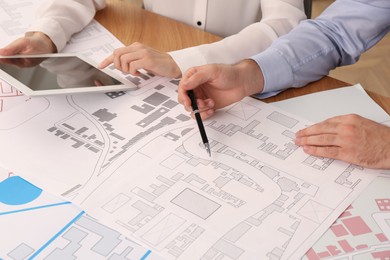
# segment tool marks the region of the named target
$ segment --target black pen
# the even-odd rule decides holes
[[[208,140],[203,123],[201,117],[200,112],[198,108],[196,98],[194,93],[193,90],[188,90],[187,93],[190,98],[191,102],[192,109],[196,119],[200,134],[204,145],[210,157],[211,157],[211,153],[209,144]]]

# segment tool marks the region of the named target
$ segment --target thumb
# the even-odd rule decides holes
[[[194,89],[203,84],[209,82],[212,78],[212,72],[208,69],[208,65],[203,65],[205,66],[200,66],[191,68],[186,72],[179,84],[179,87],[183,88],[185,90],[189,90]]]
[[[28,44],[26,39],[23,37],[24,38],[20,38],[14,41],[0,50],[0,55],[9,56],[11,55],[22,54],[25,52],[27,45]]]

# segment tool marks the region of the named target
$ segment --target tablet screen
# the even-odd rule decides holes
[[[99,86],[118,85],[123,85],[123,83],[91,65],[85,61],[76,56],[52,57],[14,57],[10,58],[0,58],[0,69],[19,81],[32,90],[49,90],[71,88],[86,88]]]

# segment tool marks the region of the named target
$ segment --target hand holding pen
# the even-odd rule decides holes
[[[191,101],[191,104],[192,108],[199,130],[202,140],[203,143],[210,157],[211,157],[211,152],[208,140],[203,123],[201,118],[199,109],[198,108],[196,98],[194,93],[193,90],[188,90],[187,93]]]

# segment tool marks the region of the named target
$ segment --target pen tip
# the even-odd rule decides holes
[[[209,143],[206,143],[204,144],[208,154],[209,154],[209,157],[211,157],[211,152],[210,148]]]

